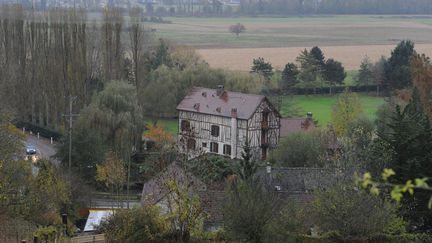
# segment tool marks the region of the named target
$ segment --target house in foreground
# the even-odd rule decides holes
[[[202,179],[202,175],[194,173],[184,164],[178,161],[174,161],[164,170],[151,179],[144,183],[141,200],[141,206],[152,205],[158,205],[163,213],[168,213],[175,205],[172,199],[176,195],[167,188],[167,181],[175,181],[179,188],[187,191],[189,195],[193,195],[198,197],[200,201],[202,209],[206,216],[204,222],[205,229],[210,230],[216,229],[223,224],[223,207],[227,200],[228,195],[225,189],[228,184],[232,182],[228,177],[221,180],[225,186],[221,188],[212,187],[212,182],[205,183]],[[259,167],[255,176],[269,192],[274,193],[280,197],[285,203],[293,203],[304,206],[308,205],[313,199],[313,192],[317,190],[324,190],[344,179],[347,175],[338,170],[319,168],[302,168],[272,167],[268,165],[265,167]]]
[[[249,142],[253,159],[258,160],[266,160],[270,149],[274,149],[279,142],[280,124],[281,117],[279,113],[266,97],[262,95],[247,94],[235,92],[225,91],[221,84],[217,89],[211,89],[199,87],[193,87],[180,103],[177,107],[179,114],[179,126],[178,139],[180,150],[192,158],[198,153],[212,153],[227,156],[233,159],[240,158],[246,142]]]

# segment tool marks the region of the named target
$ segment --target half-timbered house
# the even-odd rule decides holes
[[[275,148],[279,141],[280,125],[280,114],[265,96],[226,91],[222,85],[216,89],[212,89],[197,87],[192,88],[186,96],[177,107],[179,114],[178,142],[182,151],[189,154],[205,153],[211,153],[223,155],[233,158],[240,158],[246,143],[248,140],[250,146],[253,158],[257,160],[266,160],[269,150]]]

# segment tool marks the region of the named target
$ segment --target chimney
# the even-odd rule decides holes
[[[235,159],[237,155],[237,138],[238,134],[237,130],[237,108],[232,108],[231,111],[231,144],[232,148],[231,155],[231,159]]]
[[[194,109],[198,111],[199,111],[200,104],[199,103],[195,103],[194,105]]]
[[[220,96],[218,97],[222,96],[223,92],[224,94],[224,85],[218,85],[217,88],[217,93],[216,91],[217,96]]]
[[[237,118],[237,109],[236,108],[232,108],[231,113],[231,117],[233,118]]]

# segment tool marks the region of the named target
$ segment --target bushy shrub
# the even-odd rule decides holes
[[[273,219],[269,224],[268,228],[269,234],[266,235],[266,242],[285,242],[283,241],[291,242],[295,239],[301,236],[309,233],[309,229],[306,224],[306,220],[308,212],[308,208],[298,203],[293,200],[285,200],[282,209],[275,215]]]
[[[345,238],[354,237],[367,237],[376,234],[383,233],[391,229],[396,223],[399,232],[403,223],[396,213],[397,207],[391,203],[356,187],[350,182],[339,183],[326,191],[320,191],[315,193],[315,198],[312,204],[312,208],[314,216],[315,222],[323,232],[335,231]]]
[[[165,218],[160,216],[159,208],[154,206],[147,206],[142,208],[135,208],[128,210],[119,210],[106,220],[102,222],[98,229],[101,232],[105,234],[106,242],[147,242],[160,242],[164,239],[169,236],[169,225]]]
[[[252,178],[248,180],[240,180],[237,182],[232,184],[228,191],[228,195],[225,203],[223,207],[223,218],[224,226],[231,241],[241,241],[245,240],[248,242],[263,242],[269,232],[269,224],[276,216],[280,205],[280,201],[277,195],[266,190],[259,180],[253,179]]]
[[[292,167],[323,167],[326,159],[326,152],[328,144],[325,133],[319,130],[315,131],[294,133],[281,140],[278,148],[273,151],[270,156],[270,160],[274,163],[281,166]]]
[[[225,178],[234,173],[234,169],[237,162],[224,157],[219,156],[207,155],[206,154],[195,159],[188,161],[187,165],[192,172],[201,179],[204,183],[211,184],[217,182],[223,182]]]

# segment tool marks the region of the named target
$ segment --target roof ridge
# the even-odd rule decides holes
[[[262,97],[266,97],[263,95],[259,94],[245,93],[237,91],[224,90],[225,92],[239,94],[251,96]],[[193,86],[192,89],[195,88],[201,89],[205,89],[215,91],[217,91],[217,89],[210,88],[198,86]]]

